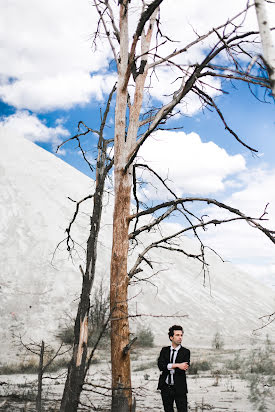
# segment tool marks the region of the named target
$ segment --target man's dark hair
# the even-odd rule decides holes
[[[174,336],[174,332],[175,330],[179,330],[183,332],[183,330],[182,326],[178,325],[174,325],[170,327],[169,330],[168,334],[169,338]]]

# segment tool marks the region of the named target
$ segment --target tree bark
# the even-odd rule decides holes
[[[118,182],[118,192],[115,200],[113,232],[113,242],[111,268],[110,299],[112,313],[111,324],[111,349],[112,371],[112,412],[126,412],[131,411],[132,398],[131,389],[130,358],[129,351],[125,355],[123,350],[129,341],[128,299],[127,301],[128,281],[127,267],[128,245],[128,218],[130,210],[130,200],[131,186],[129,183],[129,172],[125,176],[122,170],[116,172],[116,178]]]

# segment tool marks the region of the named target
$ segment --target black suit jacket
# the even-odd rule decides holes
[[[167,366],[170,362],[170,346],[162,348],[158,360],[158,366],[161,372],[162,372],[160,376],[158,385],[158,389],[162,389],[165,385],[166,379],[169,373]],[[187,388],[186,377],[185,371],[178,368],[175,368],[174,379],[175,391],[179,393],[186,393],[188,392]],[[178,363],[187,362],[190,364],[190,351],[186,348],[182,347],[178,350],[176,358],[174,363]]]

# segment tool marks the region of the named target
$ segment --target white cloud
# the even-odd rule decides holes
[[[62,120],[58,119],[59,124],[55,127],[47,127],[37,116],[30,113],[26,111],[20,111],[6,118],[3,118],[0,123],[0,130],[4,132],[12,138],[13,134],[19,135],[29,140],[39,142],[50,142],[56,144],[59,142],[61,137],[67,137],[70,135],[69,131],[62,126]]]
[[[245,170],[245,160],[243,156],[239,155],[232,156],[213,142],[203,143],[200,138],[196,133],[185,134],[184,132],[159,131],[146,141],[139,152],[140,160],[144,159],[148,165],[164,178],[168,177],[170,187],[180,196],[188,193],[204,195],[224,190],[226,186],[226,178],[230,176]],[[150,186],[146,186],[144,193],[147,197],[154,198],[159,198],[164,196],[164,191],[156,181],[153,182],[157,190]]]
[[[244,270],[263,279],[270,284],[275,284],[274,271],[274,244],[262,233],[244,222],[234,222],[215,227],[209,227],[203,236],[207,244],[211,246],[221,254],[223,258],[230,260]],[[269,203],[266,210],[267,214],[263,217],[269,220],[260,222],[264,226],[274,230],[275,224],[275,169],[258,168],[247,170],[238,176],[243,185],[243,189],[233,193],[222,201],[227,204],[254,218],[260,218],[265,210],[265,206]],[[213,208],[208,208],[203,211],[211,217],[215,216],[219,218],[228,216],[229,214]],[[249,266],[247,262],[251,262]]]
[[[87,73],[83,72],[73,72],[71,73],[59,74],[55,76],[50,76],[25,78],[12,83],[0,86],[0,95],[5,102],[20,109],[27,108],[34,111],[46,111],[56,109],[61,107],[67,109],[77,104],[84,104],[89,102],[92,97],[99,101],[103,99],[103,93],[110,91],[115,82],[114,76],[110,75],[103,76],[99,75],[91,76]]]
[[[93,97],[100,100],[107,87],[106,82],[106,76],[98,76],[90,77],[90,72],[95,73],[99,70],[104,70],[108,67],[110,54],[109,49],[99,39],[97,49],[92,51],[92,36],[96,29],[97,17],[95,8],[87,1],[76,2],[72,0],[46,1],[28,0],[24,2],[6,2],[1,9],[0,26],[0,33],[1,43],[0,56],[2,63],[0,81],[0,96],[5,102],[18,108],[22,108],[42,111],[57,108],[67,108],[79,103],[86,103]]]

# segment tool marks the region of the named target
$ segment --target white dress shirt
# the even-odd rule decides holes
[[[175,362],[175,360],[177,356],[178,351],[181,347],[181,345],[178,345],[175,349],[171,344],[170,349],[170,357],[169,357],[171,360],[172,351],[175,350],[173,358],[171,363],[168,363],[167,368],[170,372],[171,378],[171,385],[175,384],[174,383],[174,378],[173,376],[175,372],[175,369],[172,368],[172,366]],[[169,380],[169,373],[166,379],[166,383],[168,384]]]

